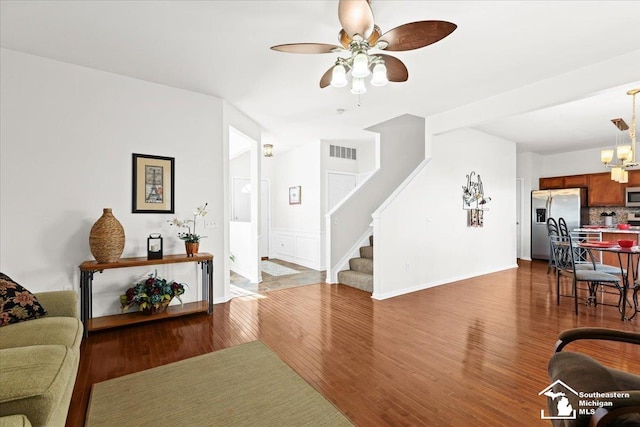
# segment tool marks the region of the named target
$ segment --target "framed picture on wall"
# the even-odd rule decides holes
[[[174,192],[175,184],[174,180],[175,172],[175,159],[171,157],[166,157],[133,153],[132,156],[132,213],[174,213]]]
[[[301,204],[301,186],[295,186],[289,188],[289,203],[290,205],[297,204]]]

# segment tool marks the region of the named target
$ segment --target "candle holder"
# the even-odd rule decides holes
[[[148,236],[147,242],[147,260],[158,259],[163,259],[163,239],[160,233],[153,233]]]

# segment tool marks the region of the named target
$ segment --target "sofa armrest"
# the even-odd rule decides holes
[[[640,334],[636,332],[630,332],[605,328],[595,328],[583,327],[566,330],[560,333],[554,349],[554,353],[559,352],[568,344],[574,341],[581,340],[603,340],[623,342],[635,344],[640,344]]]
[[[40,303],[48,312],[48,316],[59,317],[72,317],[79,318],[79,298],[77,292],[68,290],[70,291],[58,291],[35,293],[36,297]]]

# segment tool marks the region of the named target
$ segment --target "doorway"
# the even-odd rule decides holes
[[[355,173],[327,171],[327,205],[326,212],[330,211],[344,199],[357,185],[358,177]]]
[[[517,259],[522,259],[522,229],[524,206],[524,201],[522,195],[524,191],[524,182],[523,178],[517,178],[516,181],[516,249]]]

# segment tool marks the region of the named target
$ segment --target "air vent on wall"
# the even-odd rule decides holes
[[[345,159],[356,160],[356,148],[343,147],[335,145],[330,145],[330,157],[341,158]]]

